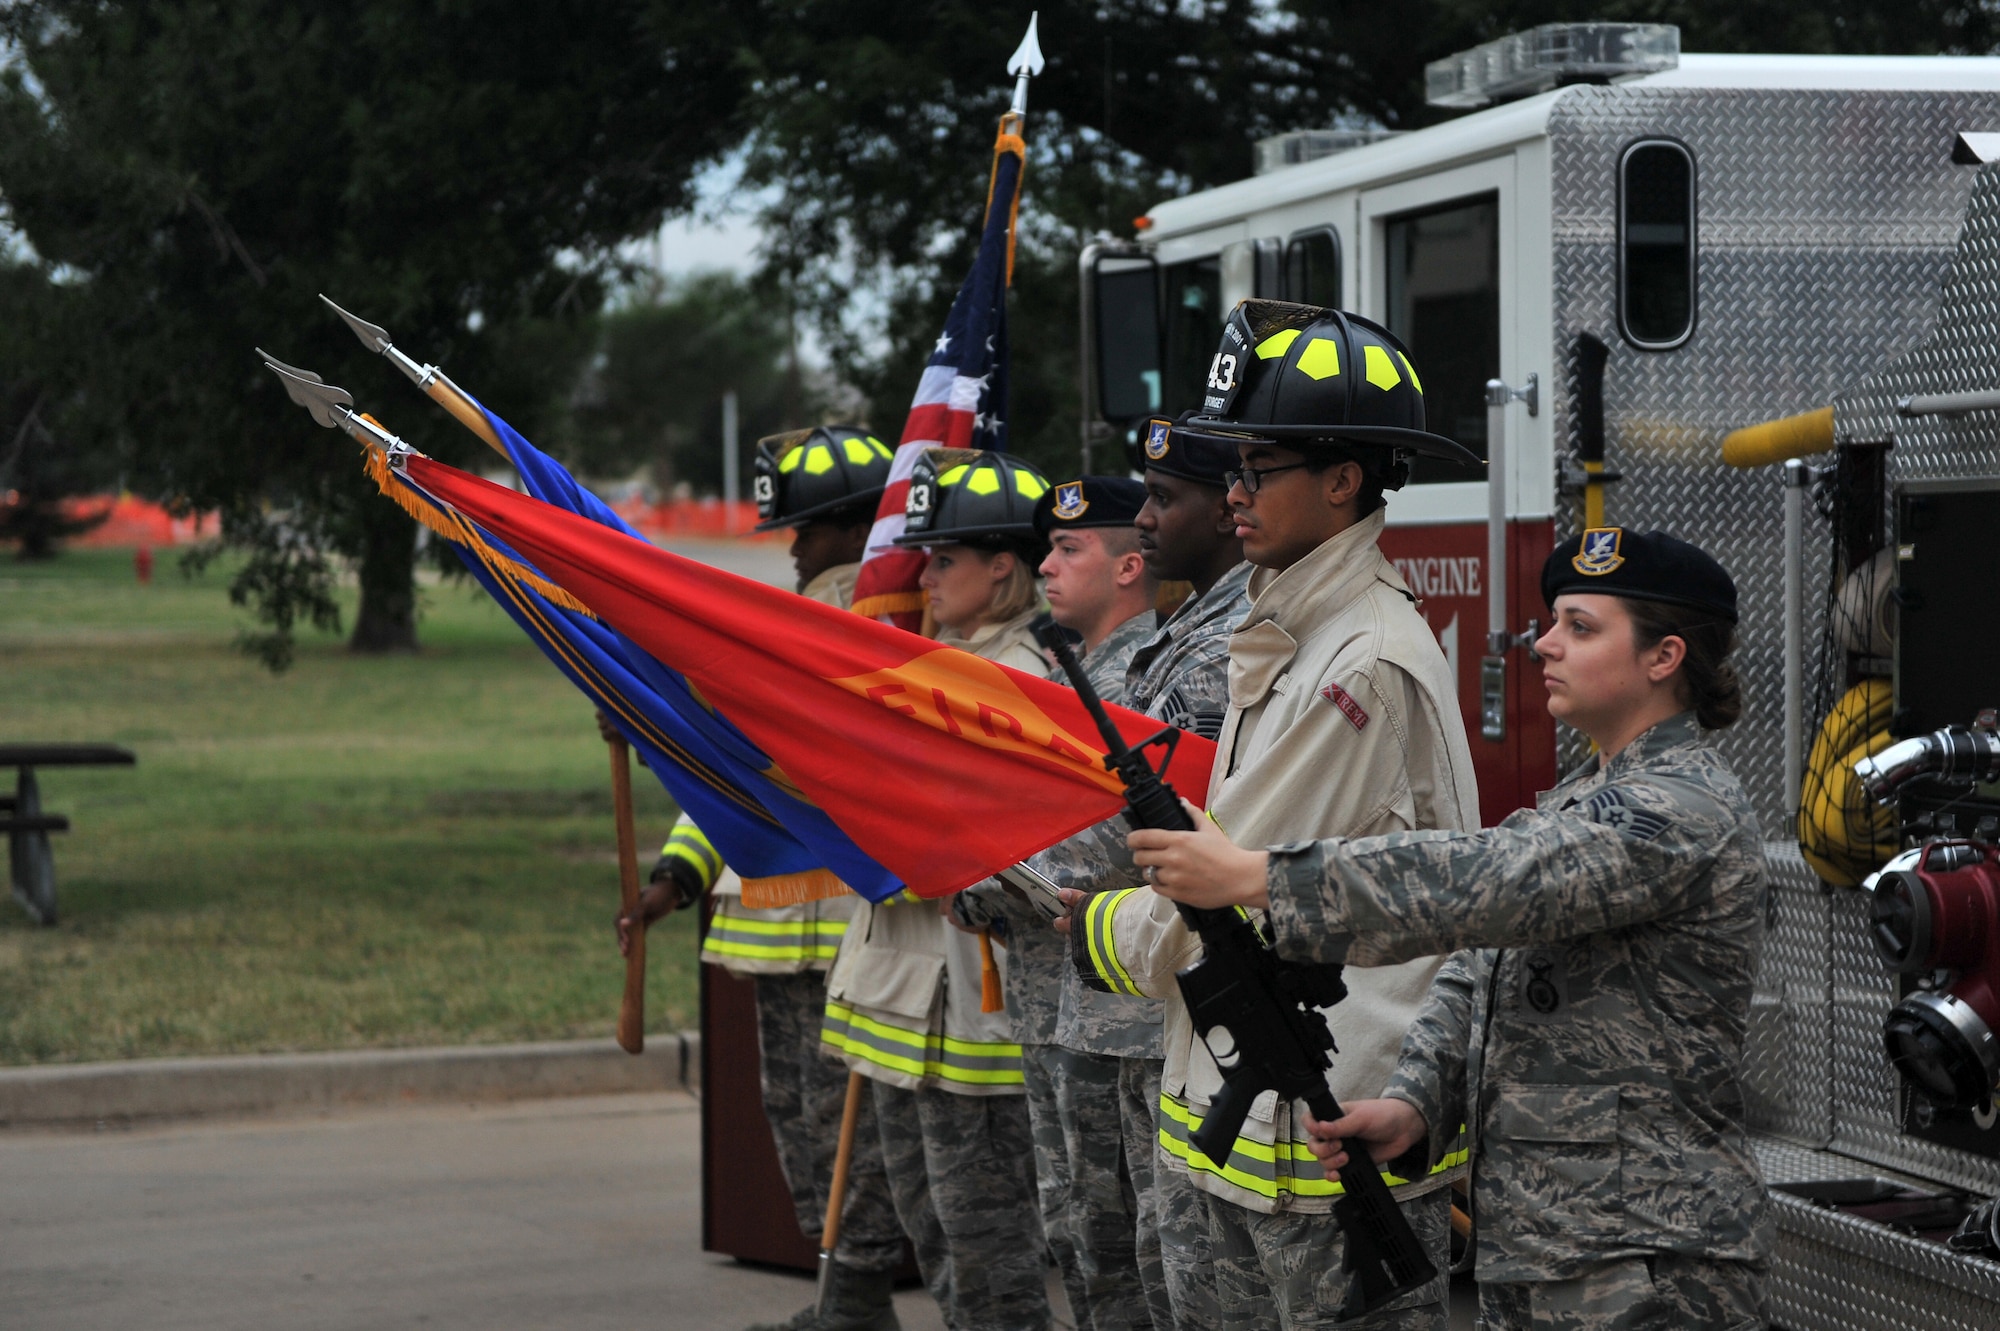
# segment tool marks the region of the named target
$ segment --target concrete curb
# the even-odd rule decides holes
[[[700,1033],[692,1031],[650,1036],[643,1055],[629,1056],[610,1039],[484,1046],[125,1061],[0,1069],[0,1127],[61,1125],[325,1110],[371,1104],[545,1098],[697,1088],[699,1078]]]

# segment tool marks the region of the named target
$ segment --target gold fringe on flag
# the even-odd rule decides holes
[[[856,600],[851,607],[853,612],[869,618],[874,618],[897,613],[921,611],[927,606],[927,597],[920,589],[884,593]]]
[[[841,896],[850,890],[835,874],[824,868],[762,878],[741,878],[742,900],[745,907],[752,909],[774,909],[805,904]]]
[[[384,450],[372,444],[365,447],[364,471],[384,495],[404,509],[414,519],[443,538],[472,549],[489,569],[533,590],[553,604],[595,619],[595,613],[570,593],[518,562],[499,554],[488,545],[476,527],[458,515],[422,501],[395,477]]]

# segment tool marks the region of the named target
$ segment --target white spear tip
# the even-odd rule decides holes
[[[1022,42],[1010,58],[1007,67],[1009,75],[1023,75],[1038,76],[1043,71],[1045,63],[1038,41],[1038,10],[1031,14],[1030,23]]]

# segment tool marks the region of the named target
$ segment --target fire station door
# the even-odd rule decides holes
[[[1491,826],[1555,780],[1554,727],[1544,708],[1539,672],[1528,650],[1530,620],[1546,619],[1536,588],[1541,564],[1551,546],[1552,461],[1547,366],[1526,364],[1521,348],[1549,340],[1525,335],[1524,286],[1547,290],[1546,276],[1527,284],[1514,156],[1509,155],[1364,192],[1356,200],[1353,282],[1360,312],[1386,325],[1409,346],[1422,381],[1428,427],[1498,465],[1496,471],[1418,460],[1409,485],[1391,498],[1384,549],[1409,584],[1452,663],[1480,790],[1482,821]],[[1501,406],[1489,405],[1489,381],[1524,391]],[[1537,374],[1534,394],[1525,392],[1530,373]]]

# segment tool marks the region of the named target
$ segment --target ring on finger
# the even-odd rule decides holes
[[[1157,873],[1156,866],[1149,865],[1144,867],[1143,874],[1145,881],[1149,884],[1155,883]]]

